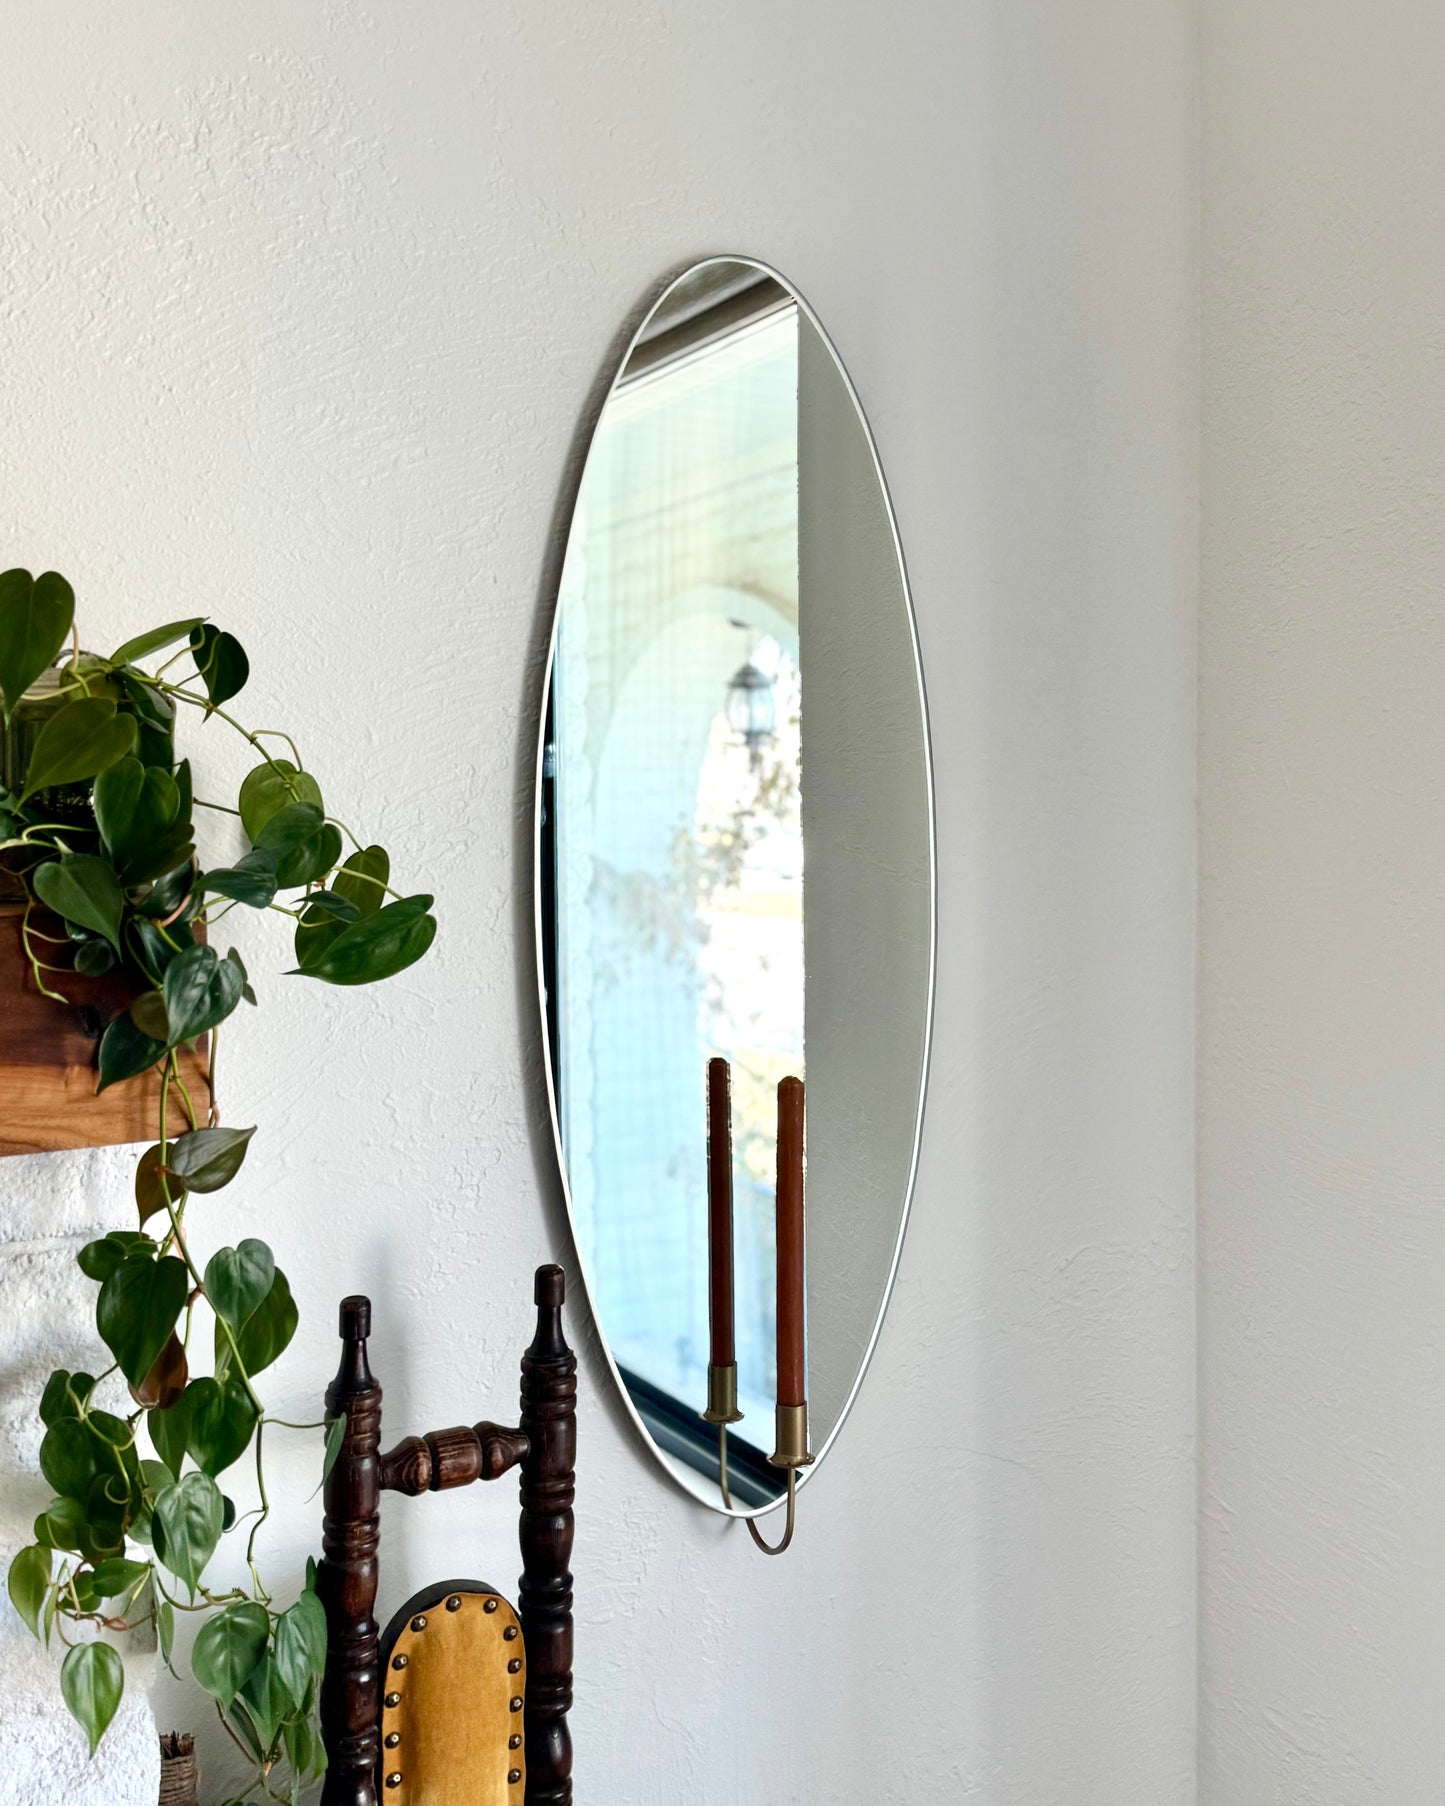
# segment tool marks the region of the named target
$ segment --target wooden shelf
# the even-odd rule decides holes
[[[133,992],[114,974],[93,980],[66,973],[48,980],[69,1000],[63,1006],[39,993],[21,941],[22,906],[0,903],[0,1157],[86,1147],[154,1142],[161,1082],[153,1072],[96,1093],[95,1051],[106,1024],[129,1005]],[[196,1053],[181,1055],[181,1071],[199,1114],[203,1115],[210,1101],[205,1043]],[[37,922],[48,933],[56,932],[56,924]]]

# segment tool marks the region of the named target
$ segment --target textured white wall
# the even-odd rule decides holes
[[[332,1362],[334,1300],[356,1287],[377,1298],[376,1348],[396,1429],[508,1408],[534,1260],[569,1253],[551,1176],[526,956],[531,723],[545,629],[543,564],[578,420],[622,325],[661,273],[706,250],[743,249],[780,265],[819,308],[868,404],[903,523],[935,716],[943,906],[937,1041],[919,1195],[893,1310],[855,1417],[809,1496],[796,1552],[778,1563],[661,1484],[619,1417],[585,1325],[578,1553],[578,1772],[583,1806],[977,1800],[992,1806],[1175,1806],[1193,1797],[1192,812],[1195,495],[1193,34],[1185,0],[989,0],[885,7],[857,0],[575,7],[554,0],[399,8],[257,0],[206,7],[3,3],[7,99],[0,131],[0,541],[6,558],[67,571],[97,643],[142,620],[203,608],[237,629],[255,657],[250,716],[295,723],[336,804],[434,877],[444,929],[430,961],[380,992],[317,997],[280,978],[281,938],[247,932],[265,1009],[228,1040],[221,1085],[230,1119],[262,1124],[243,1182],[210,1205],[216,1239],[263,1233],[296,1278],[305,1323],[272,1388],[288,1415],[312,1408]],[[436,1572],[514,1573],[513,1500],[503,1489],[387,1508],[385,1605]],[[125,1219],[124,1164],[110,1155],[7,1163],[0,1184],[8,1232],[61,1265],[88,1224]],[[312,1451],[286,1464],[268,1567],[295,1575],[316,1537]],[[7,1401],[6,1510],[29,1489],[33,1449]],[[201,1720],[196,1692],[165,1682],[154,1696],[163,1723]],[[83,1332],[54,1293],[55,1348]],[[0,1349],[6,1389],[39,1350]]]
[[[1441,900],[1445,893],[1445,509],[1445,312],[1440,273],[1445,194],[1445,11],[1428,0],[1361,8],[1350,0],[1213,0],[1204,10],[1205,420],[1201,705],[1200,1180],[1203,1445],[1202,1798],[1211,1806],[1424,1806],[1439,1799],[1445,1764],[1445,1208],[1445,992]]]

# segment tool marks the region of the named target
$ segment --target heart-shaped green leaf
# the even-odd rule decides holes
[[[324,814],[320,805],[305,800],[297,801],[287,800],[271,814],[254,838],[254,845],[272,851],[280,863],[307,841],[324,823]]]
[[[115,666],[132,664],[187,637],[205,621],[203,616],[160,626],[126,641],[112,654],[109,662]]]
[[[324,1749],[315,1741],[308,1719],[298,1712],[282,1724],[282,1736],[287,1758],[295,1775],[304,1779],[313,1778],[323,1772],[325,1767]]]
[[[174,1645],[174,1629],[175,1623],[174,1608],[168,1600],[161,1599],[156,1604],[156,1624],[158,1645],[162,1660],[168,1669],[172,1669],[172,1657]]]
[[[7,711],[13,709],[37,678],[53,663],[71,630],[74,614],[74,596],[70,584],[56,572],[47,572],[35,580],[27,570],[13,569],[0,574],[0,695]]]
[[[135,1194],[140,1224],[144,1224],[151,1216],[165,1211],[167,1193],[173,1206],[179,1204],[186,1194],[187,1189],[183,1181],[167,1172],[163,1165],[161,1144],[156,1144],[145,1151],[138,1164],[135,1177]]]
[[[278,1672],[293,1703],[299,1708],[304,1707],[311,1684],[321,1676],[325,1663],[327,1648],[327,1627],[324,1609],[314,1592],[309,1590],[302,1593],[294,1605],[278,1618],[275,1630],[275,1661]]]
[[[164,1410],[153,1409],[147,1412],[146,1422],[152,1445],[173,1480],[180,1480],[187,1447],[188,1400],[184,1394],[177,1403]]]
[[[112,1231],[104,1237],[84,1245],[77,1255],[77,1263],[85,1275],[98,1283],[104,1283],[127,1259],[152,1256],[157,1248],[153,1238],[138,1231]]]
[[[337,938],[348,923],[358,920],[364,914],[374,913],[380,899],[374,900],[371,909],[364,911],[349,897],[342,894],[339,889],[307,892],[304,911],[295,932],[294,943],[298,966],[303,968],[317,962],[327,947]]]
[[[268,1654],[258,1663],[237,1696],[236,1705],[247,1713],[255,1728],[260,1747],[270,1756],[281,1724],[293,1707],[289,1693],[279,1673],[274,1657]]]
[[[203,1193],[218,1191],[232,1179],[242,1163],[255,1130],[253,1126],[245,1129],[227,1128],[201,1129],[184,1134],[171,1143],[168,1170],[180,1178],[188,1190]]]
[[[146,779],[146,768],[133,755],[128,759],[119,759],[98,777],[90,801],[94,806],[101,836],[113,854],[125,846]]]
[[[183,1043],[221,1024],[240,1002],[244,978],[231,962],[220,959],[210,945],[193,945],[171,961],[164,974],[163,987],[169,1025],[169,1040],[172,1045]]]
[[[319,817],[325,816],[321,792],[315,778],[285,759],[267,762],[253,769],[243,781],[238,799],[244,829],[253,844],[273,817],[289,804],[304,803],[314,807]]]
[[[118,951],[124,896],[111,865],[95,855],[73,854],[39,865],[30,880],[38,899],[67,921],[100,934]]]
[[[152,767],[145,770],[142,785],[128,839],[130,844],[143,839],[153,839],[160,830],[176,823],[180,802],[180,789],[173,775],[166,770]]]
[[[30,756],[22,801],[42,789],[86,781],[132,753],[137,741],[137,725],[130,715],[118,715],[114,701],[99,696],[86,697],[61,707],[42,727]]]
[[[103,1447],[84,1422],[77,1418],[63,1418],[49,1428],[42,1441],[39,1458],[42,1473],[57,1495],[84,1500],[106,1456]]]
[[[264,1657],[271,1622],[264,1606],[248,1600],[228,1607],[205,1622],[192,1649],[192,1670],[199,1685],[227,1707]]]
[[[55,1369],[48,1379],[42,1395],[39,1412],[42,1421],[48,1428],[64,1418],[79,1416],[82,1405],[89,1399],[96,1383],[90,1374]]]
[[[102,976],[113,968],[116,962],[117,954],[105,940],[93,939],[82,943],[77,947],[74,959],[75,971],[82,976],[94,979]]]
[[[158,1495],[151,1518],[156,1551],[165,1566],[194,1593],[206,1565],[222,1534],[224,1507],[221,1492],[209,1475],[192,1471]]]
[[[123,1552],[125,1527],[131,1501],[132,1488],[129,1479],[114,1471],[99,1473],[86,1494],[85,1518],[80,1535],[82,1552],[94,1561]]]
[[[245,1387],[237,1375],[222,1384],[211,1378],[195,1380],[187,1390],[186,1412],[187,1451],[202,1471],[216,1477],[245,1453],[256,1424],[256,1413]]]
[[[149,1039],[164,1042],[169,1033],[169,1020],[163,991],[158,988],[142,992],[132,1002],[128,1012],[132,1021],[141,1034]]]
[[[99,1564],[94,1571],[93,1580],[97,1593],[103,1599],[115,1599],[125,1595],[150,1573],[150,1564],[123,1557],[112,1557]]]
[[[112,1020],[102,1039],[98,1059],[99,1079],[96,1091],[103,1091],[112,1084],[125,1081],[146,1072],[162,1058],[166,1051],[165,1045],[142,1034],[126,1012]]]
[[[229,898],[253,908],[265,908],[273,901],[278,887],[277,862],[273,853],[264,849],[253,849],[230,867],[220,868],[204,875],[199,882],[204,892]]]
[[[339,829],[324,820],[320,808],[308,802],[290,802],[273,814],[255,839],[256,850],[270,853],[276,862],[278,887],[286,889],[314,882],[332,869],[340,856],[342,843]]]
[[[86,1734],[92,1756],[115,1714],[122,1696],[124,1677],[121,1658],[112,1646],[100,1642],[89,1642],[70,1648],[61,1669],[61,1691],[67,1707]]]
[[[338,874],[332,887],[336,894],[354,903],[360,916],[374,915],[384,904],[390,876],[389,854],[379,845],[372,845],[350,855]]]
[[[289,1344],[297,1328],[298,1314],[285,1274],[279,1268],[267,1297],[236,1334],[241,1359],[247,1373],[253,1379],[275,1361]],[[230,1342],[222,1326],[218,1323],[215,1330],[215,1371],[218,1378],[223,1378],[229,1370],[231,1362]]]
[[[39,1544],[23,1547],[11,1561],[7,1582],[9,1597],[22,1619],[38,1639],[40,1635],[40,1615],[50,1583],[54,1557],[50,1548]]]
[[[146,767],[136,757],[127,757],[98,775],[92,793],[98,824],[124,885],[137,886],[178,868],[193,854],[189,816],[180,819],[181,791],[176,779],[161,766]]]
[[[35,1520],[34,1531],[37,1540],[48,1547],[77,1553],[81,1545],[81,1529],[84,1522],[85,1509],[80,1499],[75,1497],[56,1497]]]
[[[248,1712],[233,1702],[232,1707],[224,1714],[226,1726],[239,1747],[245,1752],[253,1765],[258,1768],[265,1767],[269,1761],[268,1753],[262,1750],[259,1744],[254,1726]],[[228,1800],[222,1806],[244,1806],[244,1802],[239,1800]],[[299,1806],[299,1797],[294,1806]]]
[[[333,870],[341,856],[343,843],[339,827],[325,822],[318,831],[281,863],[278,869],[278,887],[283,889],[304,886],[317,882]]]
[[[211,707],[219,707],[236,695],[244,687],[249,675],[249,662],[242,646],[233,636],[208,624],[202,624],[192,628],[189,638],[197,669],[206,688]]]
[[[195,852],[192,825],[187,819],[162,830],[152,839],[139,843],[124,863],[120,873],[123,884],[129,888],[140,887],[179,869],[188,879],[192,871]]]
[[[253,987],[249,983],[247,972],[242,957],[237,949],[233,946],[227,949],[226,958],[236,966],[242,977],[242,998],[254,1007],[258,1003]]]
[[[438,923],[428,912],[431,897],[413,897],[385,906],[375,914],[346,926],[313,963],[297,968],[300,974],[338,985],[357,985],[375,982],[397,974],[423,957],[434,940]]]
[[[124,846],[129,834],[144,783],[146,769],[136,757],[129,756],[120,760],[99,775],[93,789],[92,802],[103,839],[113,854]]]
[[[190,1286],[185,1264],[171,1255],[158,1259],[140,1256],[128,1259],[103,1282],[97,1302],[96,1317],[98,1331],[114,1355],[126,1378],[135,1385],[144,1379],[173,1332]]]
[[[222,1247],[212,1258],[205,1271],[205,1287],[211,1306],[234,1328],[240,1328],[266,1298],[274,1282],[275,1268],[272,1250],[262,1241],[249,1237],[237,1247]]]

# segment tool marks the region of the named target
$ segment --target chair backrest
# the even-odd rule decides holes
[[[516,1428],[484,1422],[406,1438],[386,1454],[380,1452],[382,1390],[368,1364],[371,1305],[365,1297],[347,1297],[340,1308],[341,1362],[326,1395],[327,1418],[346,1417],[346,1430],[324,1490],[323,1553],[316,1584],[328,1617],[328,1653],[321,1694],[321,1724],[329,1761],[320,1806],[377,1806],[381,1797],[400,1806],[418,1796],[479,1806],[572,1806],[572,1753],[567,1717],[572,1701],[572,1577],[576,1364],[561,1327],[566,1284],[561,1268],[544,1265],[535,1274],[536,1334],[521,1360],[520,1422]],[[519,1469],[521,1572],[517,1613],[485,1583],[454,1580],[424,1589],[397,1612],[383,1640],[373,1613],[378,1591],[379,1495],[388,1489],[413,1496],[495,1478]]]

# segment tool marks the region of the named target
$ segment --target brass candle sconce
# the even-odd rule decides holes
[[[785,1529],[778,1544],[767,1543],[750,1514],[743,1519],[756,1546],[767,1555],[781,1555],[791,1544],[795,1527],[798,1472],[814,1460],[809,1445],[805,1347],[804,1085],[790,1076],[779,1083],[776,1180],[777,1328],[777,1401],[775,1409],[775,1449],[768,1461],[787,1475]],[[707,1407],[701,1416],[719,1429],[719,1486],[725,1504],[732,1509],[728,1477],[728,1425],[740,1421],[734,1328],[732,1252],[733,1240],[730,1069],[727,1061],[716,1057],[708,1065],[709,1263],[710,1352]]]

